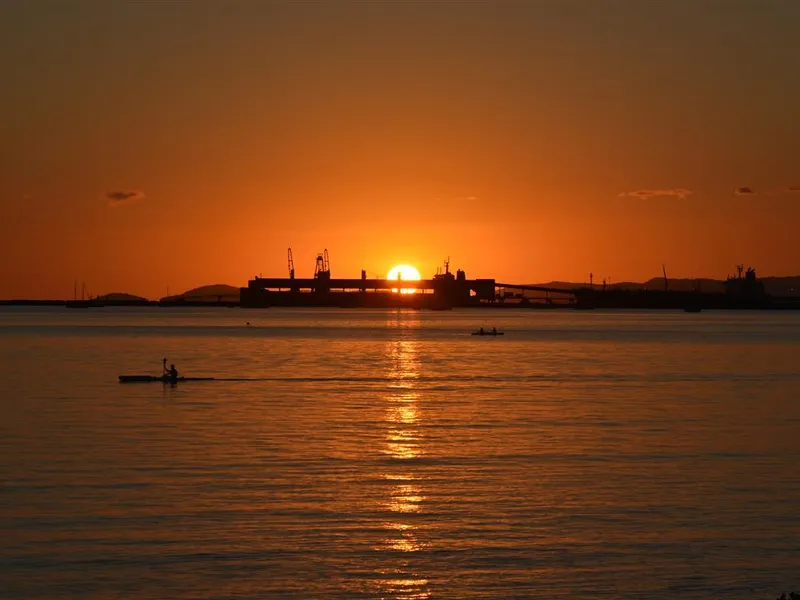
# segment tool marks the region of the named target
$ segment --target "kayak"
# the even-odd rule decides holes
[[[472,332],[472,335],[477,336],[495,336],[504,335],[504,332],[482,332],[478,331],[476,332]]]
[[[205,381],[210,381],[216,379],[212,377],[179,377],[175,380],[168,376],[130,375],[119,375],[119,383],[140,383],[151,382],[174,383],[182,382]]]

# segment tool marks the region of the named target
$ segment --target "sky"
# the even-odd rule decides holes
[[[664,263],[670,277],[726,277],[740,263],[755,266],[760,276],[800,274],[800,36],[800,3],[795,0],[711,0],[654,2],[634,0],[550,0],[466,2],[343,2],[44,0],[5,0],[0,7],[0,298],[70,298],[77,279],[92,293],[127,292],[154,298],[211,283],[242,286],[255,275],[285,276],[287,247],[292,247],[298,277],[312,276],[316,254],[328,248],[333,277],[382,276],[395,264],[409,263],[430,277],[446,258],[469,275],[519,283],[599,279],[643,281],[660,275]]]

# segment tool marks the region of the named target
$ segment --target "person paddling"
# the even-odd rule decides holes
[[[169,369],[166,368],[166,363],[167,359],[165,358],[163,359],[164,375],[172,381],[177,381],[179,375],[177,370],[174,364],[171,364]]]

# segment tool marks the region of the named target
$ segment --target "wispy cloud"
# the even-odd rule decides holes
[[[737,195],[755,195],[756,193],[752,188],[748,187],[740,187],[736,189],[734,193]]]
[[[800,193],[800,185],[791,185],[787,187],[785,191],[789,193]]]
[[[685,199],[693,193],[692,190],[681,188],[673,188],[671,189],[643,189],[620,193],[619,197],[632,197],[647,200],[656,197],[676,197],[681,199]]]
[[[108,202],[109,206],[117,206],[136,202],[145,198],[145,194],[143,192],[136,190],[119,190],[106,192],[105,196]]]
[[[463,196],[444,196],[446,197],[438,196],[433,199],[438,202],[445,201],[454,202],[473,201],[478,200],[478,197],[473,195],[467,195]]]

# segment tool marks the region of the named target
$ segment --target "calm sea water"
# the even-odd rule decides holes
[[[184,309],[6,309],[0,317],[0,597],[17,599],[384,598],[550,598],[579,593],[606,598],[773,598],[800,585],[800,314],[743,312],[403,311]],[[247,380],[164,384],[117,384],[117,374],[158,374],[165,355],[185,374]],[[502,328],[504,337],[481,338],[468,335],[477,326]]]

